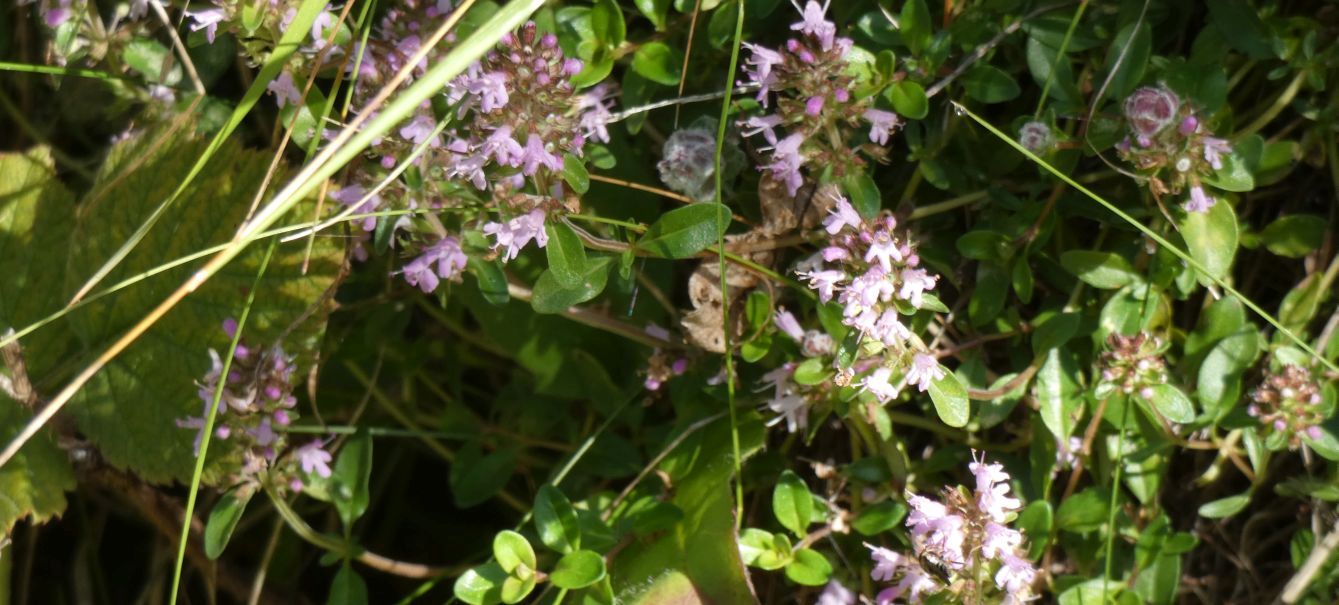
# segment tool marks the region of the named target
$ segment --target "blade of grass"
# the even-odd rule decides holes
[[[190,535],[191,523],[194,519],[194,511],[209,446],[213,433],[216,416],[226,382],[221,380],[215,387],[208,410],[205,417],[191,481],[178,544],[170,595],[168,603],[177,603],[181,577],[187,545]],[[220,377],[229,376],[236,351],[245,328],[262,278],[271,260],[277,244],[276,240],[271,240],[259,267],[239,316],[229,347],[223,362]]]
[[[733,355],[730,331],[730,305],[725,254],[718,254],[719,287],[722,299],[722,308],[728,310],[723,314],[722,331],[725,352],[724,359],[727,400],[731,430],[735,496],[735,528],[737,532],[742,525],[744,516],[742,461],[737,412],[735,404],[735,393]],[[722,162],[733,90],[731,86],[737,70],[745,13],[745,2],[738,2],[737,12],[725,87],[726,93],[722,101],[713,160],[714,172],[714,196],[717,203],[717,224],[729,223],[723,201]],[[717,250],[725,251],[724,230],[718,230]]]
[[[1240,302],[1276,329],[1296,345],[1332,371],[1339,372],[1339,366],[1327,359],[1270,314],[1222,279],[1211,274],[1201,263],[1157,233],[1100,196],[1025,148],[1019,143],[961,104],[952,102],[958,112],[967,116],[989,132],[1062,181],[1096,202],[1161,246],[1165,248]]]
[[[444,57],[364,128],[359,130],[358,121],[344,129],[325,154],[325,162],[298,175],[253,218],[239,229],[232,242],[101,354],[50,401],[0,453],[0,469],[108,362],[125,349],[184,298],[209,279],[243,251],[251,238],[267,229],[317,186],[416,108],[423,101],[440,92],[448,82],[495,45],[502,33],[514,29],[543,4],[545,0],[516,0],[500,10],[483,26]],[[418,63],[417,57],[405,65],[410,70]],[[450,18],[443,27],[455,24]]]
[[[127,240],[79,289],[68,304],[75,304],[120,264],[144,238],[160,218],[181,196],[217,151],[255,105],[266,90],[268,83],[276,77],[283,66],[298,49],[310,30],[311,26],[326,4],[323,0],[304,0],[291,24],[224,126],[220,129],[199,159],[171,195],[154,210]]]

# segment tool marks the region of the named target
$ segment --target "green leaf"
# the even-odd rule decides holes
[[[1222,32],[1222,36],[1230,45],[1257,60],[1275,58],[1273,43],[1274,37],[1258,16],[1256,10],[1248,0],[1216,0],[1208,3],[1210,22]]]
[[[475,277],[479,291],[485,300],[494,305],[505,305],[510,300],[510,296],[506,276],[499,260],[487,261],[475,256],[470,256],[467,262],[467,270]]]
[[[634,2],[640,12],[651,21],[657,31],[665,29],[667,16],[670,5],[670,0],[634,0]]]
[[[671,474],[675,487],[672,503],[684,511],[682,522],[654,541],[633,543],[621,552],[610,567],[617,571],[612,578],[617,601],[634,605],[655,605],[677,597],[683,603],[712,603],[716,605],[750,605],[756,602],[748,581],[735,526],[731,490],[722,487],[729,484],[734,468],[731,430],[726,422],[718,422],[699,432],[702,446],[694,464],[686,470]],[[761,447],[764,435],[763,423],[755,413],[747,413],[739,422],[740,457],[746,458]],[[645,578],[657,578],[648,583]]]
[[[351,565],[346,561],[335,575],[327,601],[327,605],[365,605],[368,601],[368,590],[364,581],[353,569]]]
[[[1308,435],[1303,434],[1303,442],[1320,456],[1331,461],[1339,461],[1339,440],[1324,426],[1320,426],[1321,436],[1314,439]]]
[[[1088,250],[1070,250],[1061,254],[1061,263],[1064,268],[1088,284],[1101,289],[1118,289],[1130,284],[1142,282],[1142,278],[1124,257],[1114,253]]]
[[[1128,96],[1141,81],[1148,64],[1152,48],[1152,32],[1147,22],[1141,20],[1123,27],[1113,40],[1106,59],[1106,70],[1111,80],[1106,90],[1107,98],[1122,99]]]
[[[1236,495],[1212,501],[1200,506],[1197,513],[1202,517],[1213,519],[1224,518],[1232,516],[1244,509],[1249,503],[1252,495],[1250,491],[1245,493]]]
[[[546,483],[539,489],[534,508],[534,521],[541,542],[553,550],[564,553],[569,553],[581,548],[581,535],[577,513],[565,495],[558,489]]]
[[[843,188],[846,192],[852,205],[860,215],[867,219],[871,219],[877,216],[882,206],[881,196],[876,183],[865,171],[861,170],[848,175],[843,182]]]
[[[1013,77],[1001,70],[992,66],[984,64],[979,64],[967,72],[962,78],[962,83],[968,96],[986,104],[999,103],[1015,99],[1020,93],[1020,87]]]
[[[1024,534],[1028,549],[1027,556],[1031,559],[1037,558],[1044,552],[1050,533],[1054,515],[1050,502],[1043,500],[1037,500],[1032,502],[1020,512],[1016,524],[1017,528]]]
[[[253,286],[257,287],[245,338],[262,346],[272,346],[282,334],[285,352],[296,355],[298,367],[309,367],[322,340],[330,304],[319,304],[343,267],[343,245],[334,238],[317,237],[305,272],[306,242],[278,246],[263,278],[256,284],[257,271],[266,246],[252,246],[186,298],[89,381],[65,409],[113,466],[131,469],[150,482],[188,481],[192,474],[194,431],[179,429],[172,420],[201,414],[197,382],[210,367],[209,349],[226,350],[228,340],[220,327],[224,319],[237,315]],[[179,175],[186,173],[206,150],[208,143],[178,135],[152,150],[162,133],[152,131],[114,145],[79,216],[79,225],[69,239],[67,284],[82,284],[133,234],[139,225],[176,189]],[[184,257],[233,238],[271,164],[272,152],[246,151],[231,141],[224,142],[178,201],[161,215],[160,223],[102,281],[107,285],[138,276],[161,265],[164,260]],[[160,303],[165,296],[196,273],[202,261],[169,269],[134,286],[98,299],[70,315],[70,324],[86,349],[100,351]],[[215,442],[203,481],[213,484],[239,464],[227,441]],[[294,210],[295,216],[313,217],[315,202],[304,201]],[[63,304],[47,299],[48,310]],[[275,179],[285,180],[283,165]]]
[[[739,540],[739,547],[742,560],[746,565],[768,571],[781,569],[792,561],[792,548],[789,538],[783,534],[774,534],[757,528],[747,528],[741,534]]]
[[[889,500],[863,508],[850,525],[862,535],[869,536],[877,535],[896,527],[906,515],[908,511],[906,506],[899,502]]]
[[[520,602],[526,598],[533,590],[537,581],[534,573],[530,571],[526,571],[523,576],[510,575],[502,581],[501,592],[501,596],[502,602],[509,605]]]
[[[1077,333],[1083,318],[1077,313],[1065,312],[1052,315],[1034,329],[1031,341],[1034,355],[1041,355],[1051,350],[1062,346],[1071,340]]]
[[[782,471],[772,495],[772,506],[774,514],[780,523],[798,537],[802,538],[806,536],[813,512],[813,499],[807,487],[801,478],[790,470]]]
[[[606,286],[609,273],[610,257],[605,256],[592,259],[586,262],[580,274],[576,286],[568,288],[561,285],[552,270],[545,271],[536,282],[532,292],[531,305],[535,312],[543,314],[563,312],[573,305],[589,301],[603,292]]]
[[[792,377],[796,383],[805,386],[810,386],[820,384],[830,379],[832,375],[831,369],[818,358],[809,358],[797,366]]]
[[[1161,415],[1170,421],[1183,424],[1193,421],[1195,417],[1194,407],[1188,397],[1177,387],[1168,384],[1152,385],[1153,396],[1151,402]]]
[[[571,227],[560,221],[552,221],[545,225],[549,240],[545,248],[549,266],[548,271],[559,286],[565,289],[577,288],[582,284],[587,263],[586,251],[579,237]]]
[[[510,575],[515,575],[517,569],[522,567],[532,570],[536,569],[536,556],[534,550],[524,536],[514,531],[505,530],[495,535],[493,542],[493,555],[502,569]]]
[[[551,582],[557,587],[572,590],[587,587],[604,579],[606,572],[605,562],[602,556],[595,552],[587,550],[578,550],[563,556],[549,576]]]
[[[458,508],[468,508],[486,501],[503,488],[513,473],[516,462],[516,450],[509,448],[500,449],[485,456],[479,443],[475,442],[462,448],[450,470],[450,484],[454,501]]]
[[[136,37],[126,43],[122,55],[125,64],[143,75],[148,82],[171,86],[180,82],[182,77],[182,69],[169,48],[156,40],[143,37]]]
[[[1280,217],[1269,224],[1259,235],[1260,239],[1269,251],[1277,255],[1292,258],[1300,258],[1319,248],[1323,241],[1327,226],[1326,220],[1318,216],[1301,214]]]
[[[588,172],[582,159],[578,158],[571,154],[564,154],[564,180],[575,193],[579,194],[584,194],[589,190],[590,180]]]
[[[1042,421],[1056,439],[1067,439],[1074,429],[1075,413],[1081,405],[1080,386],[1074,381],[1079,372],[1073,354],[1064,349],[1051,349],[1046,355],[1046,359],[1037,374],[1033,384],[1033,392],[1039,406]]]
[[[0,153],[0,244],[0,326],[20,328],[38,320],[65,303],[62,271],[49,270],[53,263],[61,263],[70,244],[75,214],[72,196],[57,180],[50,152],[42,147],[24,153]],[[77,487],[67,454],[56,443],[46,428],[42,430],[0,469],[0,535],[9,535],[16,522],[25,518],[40,524],[66,510],[65,492]],[[31,381],[37,383],[70,352],[74,340],[66,324],[56,322],[23,338],[25,364]],[[8,444],[31,418],[31,411],[0,393],[0,441]]]
[[[730,223],[731,213],[724,205],[713,203],[695,203],[666,212],[649,227],[645,234],[635,244],[637,248],[659,257],[676,259],[692,257],[715,243]]]
[[[1244,162],[1234,152],[1223,156],[1221,168],[1216,170],[1210,175],[1204,178],[1204,182],[1220,190],[1234,192],[1245,192],[1253,190],[1255,186],[1254,178]]]
[[[1259,351],[1259,337],[1253,326],[1247,329],[1221,339],[1210,351],[1199,368],[1196,391],[1202,406],[1211,417],[1220,418],[1236,403],[1236,397],[1240,387],[1240,376],[1254,361]]]
[[[463,601],[472,605],[494,605],[502,601],[502,584],[508,577],[506,572],[500,567],[496,561],[490,561],[485,564],[468,570],[457,579],[453,587],[454,594]]]
[[[663,42],[656,41],[642,45],[633,56],[631,68],[639,74],[649,80],[667,86],[673,86],[679,83],[683,59],[679,52]]]
[[[929,45],[933,35],[932,26],[932,20],[926,0],[909,0],[903,4],[899,22],[901,36],[903,41],[914,55],[920,55]]]
[[[954,373],[940,366],[944,375],[940,378],[931,382],[928,390],[940,420],[952,427],[961,427],[966,425],[970,414],[970,405],[965,388]]]
[[[808,548],[804,548],[795,552],[793,561],[785,567],[785,573],[788,578],[798,584],[809,586],[821,586],[827,583],[832,575],[833,569],[829,561],[820,553]]]
[[[351,526],[366,510],[369,504],[369,483],[372,465],[372,438],[365,429],[360,429],[354,437],[346,441],[336,460],[330,480],[330,491],[336,510],[346,527]]]
[[[958,238],[955,245],[959,253],[968,258],[981,261],[1003,261],[1011,255],[1013,248],[1012,241],[1005,235],[995,231],[985,230],[975,230],[966,233]]]
[[[922,85],[910,80],[902,80],[885,89],[885,95],[897,113],[909,119],[917,120],[922,119],[928,114],[928,99]]]
[[[1108,519],[1110,494],[1104,488],[1096,487],[1090,487],[1079,492],[1062,502],[1056,516],[1056,524],[1060,529],[1073,532],[1087,532],[1098,528],[1106,524]]]
[[[626,38],[626,28],[622,12],[615,0],[597,0],[590,14],[591,29],[595,40],[610,49],[616,48],[622,44]]]
[[[243,514],[252,494],[250,489],[234,488],[224,493],[211,511],[205,526],[204,535],[204,549],[207,556],[211,559],[216,559],[222,554]]]

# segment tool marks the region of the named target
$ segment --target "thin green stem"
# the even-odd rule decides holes
[[[1168,250],[1184,262],[1206,277],[1225,292],[1236,298],[1295,344],[1332,371],[1339,372],[1339,366],[1319,354],[1311,346],[1267,312],[1221,278],[1213,274],[1200,262],[1156,232],[1135,219],[1114,205],[1025,148],[966,107],[954,102],[954,106],[965,115],[1059,179],[1098,203],[1155,242]]]
[[[1108,517],[1103,580],[1103,594],[1107,594],[1107,584],[1111,576],[1113,561],[1113,552],[1116,533],[1115,522],[1117,511],[1117,503],[1123,466],[1124,446],[1125,431],[1130,408],[1135,404],[1131,401],[1126,401],[1122,411],[1121,422],[1118,432],[1117,446],[1114,466]]]
[[[1052,65],[1042,89],[1038,105],[1034,114],[1034,119],[1040,118],[1044,109],[1048,96],[1049,90],[1053,83],[1058,66],[1064,57],[1079,22],[1087,7],[1089,0],[1082,0],[1080,5],[1070,23],[1060,46],[1057,52],[1055,61]]]
[[[208,411],[205,416],[191,481],[182,527],[179,539],[169,603],[176,603],[179,591],[186,550],[201,480],[218,409],[225,385],[221,381],[215,386]],[[267,269],[278,243],[272,239],[259,267],[241,311],[219,377],[228,376],[242,335],[255,299],[256,292],[260,290],[260,281]]]
[[[745,12],[745,2],[736,3],[737,15],[727,75],[726,89],[721,108],[713,160],[715,197],[718,207],[718,224],[726,223],[730,219],[723,202],[722,159],[733,91],[730,87],[737,69]],[[733,358],[729,320],[730,314],[725,312],[722,324],[722,333],[724,341],[724,355],[725,377],[732,441],[732,453],[734,468],[735,506],[735,529],[742,527],[744,512],[742,464],[741,449],[736,406]],[[730,309],[725,253],[718,256],[718,269],[723,308]],[[717,250],[725,251],[724,229],[718,232]]]
[[[1296,96],[1305,80],[1307,71],[1304,69],[1299,71],[1288,85],[1265,111],[1247,126],[1233,135],[1234,140],[1240,140],[1262,129],[1281,113]]]
[[[582,222],[606,224],[622,227],[640,233],[645,232],[648,227],[639,223],[608,218],[593,215],[577,214],[567,214],[565,218]]]
[[[985,199],[989,194],[987,190],[982,190],[953,198],[944,201],[915,208],[909,216],[909,220],[917,220],[956,209]]]
[[[67,76],[74,76],[97,79],[108,81],[129,79],[128,78],[107,72],[73,67],[55,66],[19,63],[0,61],[0,71],[6,71]]]

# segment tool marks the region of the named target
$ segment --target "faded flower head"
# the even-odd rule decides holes
[[[1319,424],[1326,419],[1321,408],[1322,398],[1319,386],[1307,368],[1296,365],[1286,365],[1280,371],[1268,373],[1262,382],[1251,394],[1251,402],[1247,408],[1248,414],[1257,419],[1271,432],[1267,444],[1281,447],[1285,442],[1290,449],[1297,449],[1302,443],[1302,438],[1318,439],[1323,436]]]
[[[1101,370],[1101,381],[1096,391],[1099,397],[1115,391],[1128,396],[1136,394],[1147,399],[1151,397],[1151,387],[1167,383],[1166,364],[1161,355],[1166,346],[1160,338],[1141,332],[1131,336],[1114,333],[1106,339],[1106,350],[1099,355],[1099,366]]]
[[[1137,139],[1142,142],[1150,140],[1175,121],[1182,102],[1175,93],[1163,87],[1140,87],[1128,97],[1124,105],[1124,113]]]
[[[1055,138],[1050,127],[1046,123],[1038,121],[1029,121],[1019,128],[1018,142],[1026,149],[1035,154],[1044,154],[1050,152],[1055,144]]]

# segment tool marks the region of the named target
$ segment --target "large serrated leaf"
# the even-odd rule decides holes
[[[56,180],[50,153],[44,149],[35,149],[23,154],[0,154],[0,276],[0,331],[10,328],[21,329],[60,306],[62,289],[60,271],[51,271],[52,263],[64,258],[73,224],[72,195]],[[45,434],[39,434],[0,470],[0,534],[8,534],[17,521],[27,518],[40,523],[64,511],[66,504],[64,492],[76,486],[67,455]],[[64,323],[56,323],[42,328],[21,340],[29,379],[36,382],[66,355],[73,339]],[[0,441],[8,443],[32,417],[20,403],[0,395]]]
[[[220,327],[223,320],[238,314],[255,280],[265,246],[256,244],[197,289],[92,379],[67,408],[110,463],[157,482],[191,477],[193,431],[178,428],[173,420],[202,413],[195,382],[210,367],[208,349],[226,350],[227,340]],[[99,175],[97,188],[107,192],[83,209],[76,227],[66,271],[69,289],[83,283],[127,238],[162,199],[166,198],[208,145],[203,141],[176,138],[156,152],[148,148],[156,137],[151,133],[116,144]],[[227,141],[153,231],[109,274],[105,283],[115,283],[142,273],[163,263],[230,240],[247,213],[271,160],[269,152],[247,150]],[[302,271],[306,241],[280,244],[258,288],[247,329],[247,341],[269,345],[282,335],[285,351],[299,356],[299,366],[310,359],[321,339],[328,307],[320,303],[341,269],[342,247],[337,239],[317,237],[306,273]],[[89,351],[98,351],[136,322],[193,274],[200,264],[187,264],[95,301],[70,317],[74,332]],[[205,474],[208,483],[226,470],[229,451],[224,442]],[[298,204],[293,221],[312,219],[311,205]]]

